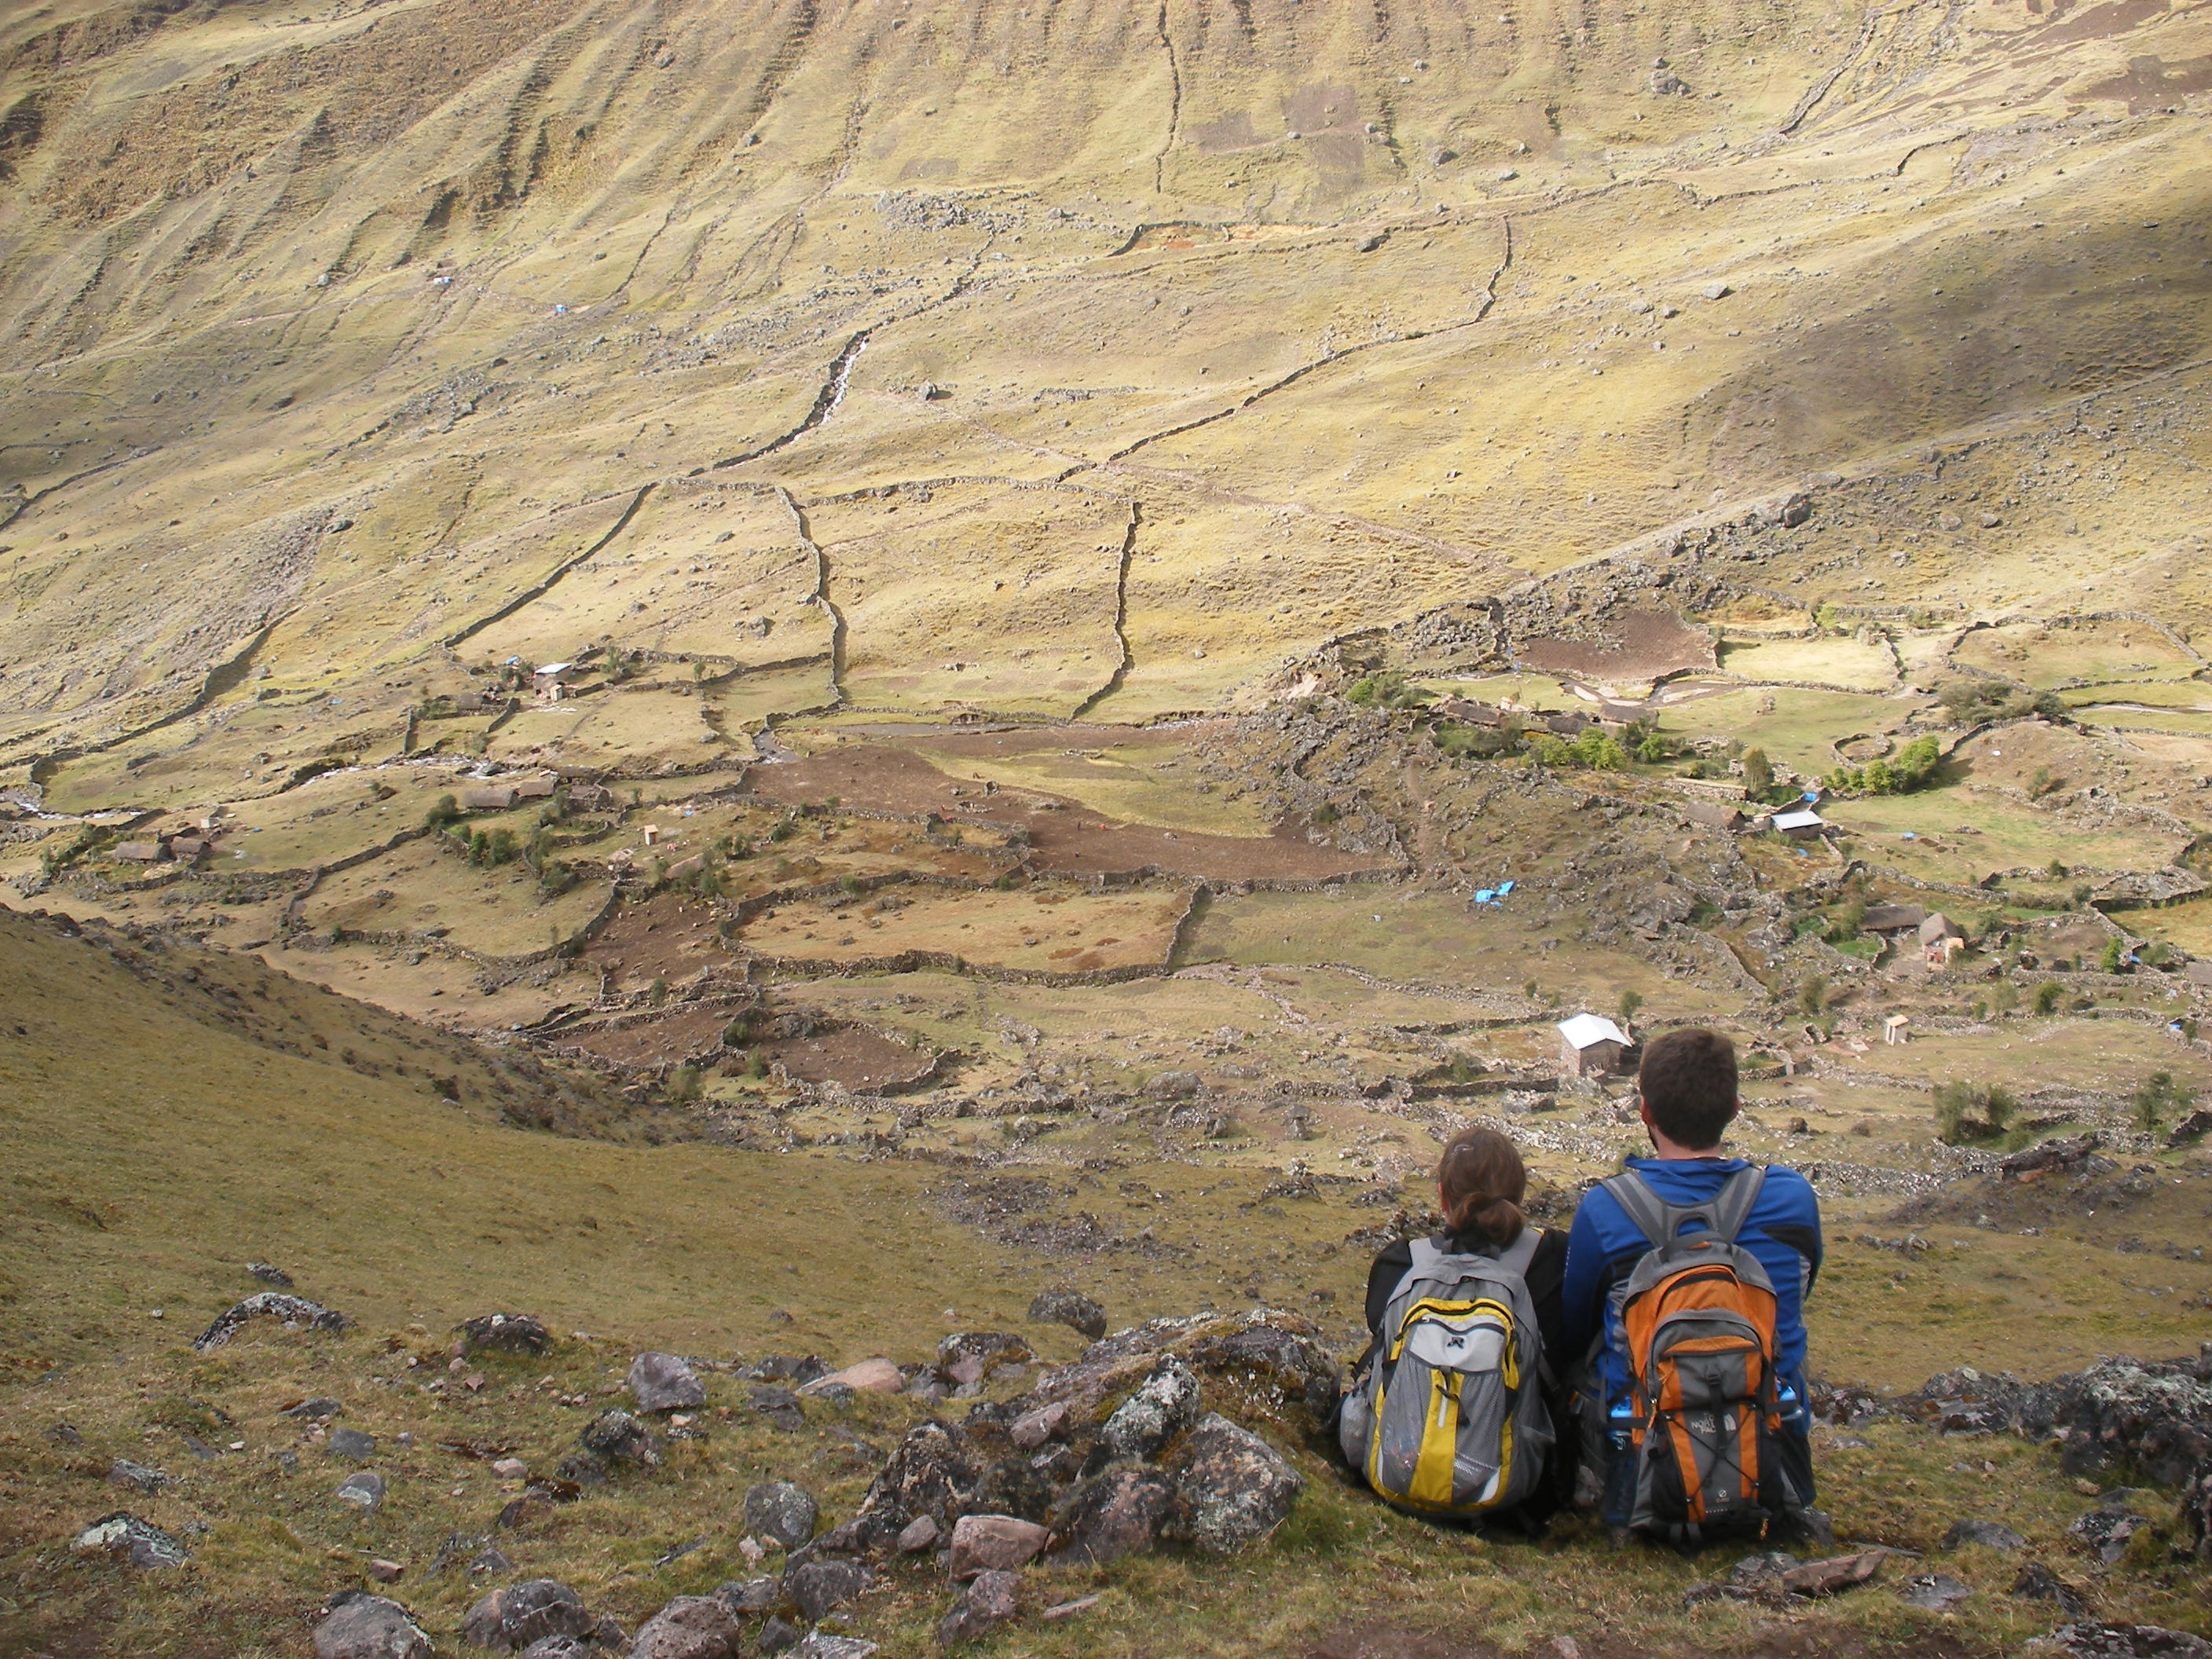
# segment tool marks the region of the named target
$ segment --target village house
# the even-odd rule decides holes
[[[1561,1064],[1565,1075],[1577,1079],[1601,1077],[1616,1071],[1632,1040],[1613,1021],[1584,1012],[1559,1023],[1557,1027],[1562,1039]]]
[[[1747,821],[1740,808],[1726,800],[1712,799],[1692,799],[1681,803],[1679,810],[1681,816],[1691,823],[1734,832],[1743,829]]]
[[[1770,821],[1775,831],[1791,840],[1806,841],[1819,838],[1827,825],[1819,813],[1808,807],[1777,811]]]
[[[533,800],[548,799],[555,793],[559,783],[557,776],[547,775],[519,779],[515,781],[514,789],[518,800]]]
[[[540,665],[532,673],[532,685],[539,699],[547,702],[558,702],[562,698],[564,688],[573,678],[577,670],[577,664],[563,661]]]
[[[518,798],[518,791],[512,785],[496,785],[465,789],[459,793],[458,803],[465,811],[504,811],[513,808]]]
[[[1927,915],[1917,931],[1926,963],[1930,969],[1941,969],[1948,966],[1952,958],[1966,948],[1966,942],[1955,925],[1943,914],[1938,912]]]
[[[1923,906],[1911,903],[1883,903],[1868,907],[1862,923],[1863,932],[1883,934],[1917,930],[1925,921],[1927,914]]]
[[[165,850],[160,841],[129,841],[117,843],[111,850],[111,856],[118,861],[153,862],[161,860],[165,855]]]

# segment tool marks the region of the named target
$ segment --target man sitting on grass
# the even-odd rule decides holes
[[[1571,1224],[1562,1294],[1569,1355],[1589,1354],[1580,1389],[1585,1453],[1602,1486],[1602,1516],[1617,1534],[1632,1528],[1693,1542],[1710,1519],[1758,1511],[1795,1516],[1813,1501],[1806,1416],[1804,1300],[1819,1271],[1823,1248],[1816,1196],[1802,1174],[1777,1165],[1761,1170],[1722,1151],[1723,1133],[1740,1109],[1736,1051],[1728,1037],[1699,1028],[1667,1031],[1648,1043],[1638,1074],[1639,1110],[1654,1155],[1625,1159],[1625,1170],[1586,1194]],[[1753,1359],[1725,1353],[1725,1334],[1670,1348],[1668,1309],[1695,1310],[1701,1298],[1720,1311],[1735,1309],[1766,1353]],[[1738,1413],[1731,1391],[1771,1369],[1773,1386],[1765,1407]],[[1650,1380],[1657,1376],[1660,1395],[1692,1401],[1669,1424],[1653,1420]],[[1652,1473],[1678,1445],[1686,1480]],[[1753,1425],[1770,1412],[1782,1419],[1779,1434],[1758,1437]],[[1711,1268],[1736,1261],[1735,1277],[1717,1291]],[[1633,1382],[1640,1372],[1648,1383],[1640,1406]],[[1726,1322],[1709,1321],[1696,1329],[1711,1334]],[[1764,1273],[1772,1300],[1756,1284]]]

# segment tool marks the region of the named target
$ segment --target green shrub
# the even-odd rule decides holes
[[[1774,786],[1775,779],[1773,768],[1763,748],[1753,747],[1746,750],[1742,757],[1742,779],[1747,790],[1753,796],[1762,795]]]
[[[2194,1101],[2191,1092],[2176,1083],[2172,1073],[2162,1071],[2152,1074],[2131,1096],[2130,1115],[2136,1129],[2147,1134],[2153,1133],[2170,1117],[2185,1114]]]
[[[2034,1012],[2039,1015],[2048,1016],[2056,1012],[2063,994],[2063,988],[2055,981],[2046,981],[2037,988],[2033,1000]]]

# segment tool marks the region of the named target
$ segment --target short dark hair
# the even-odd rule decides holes
[[[1735,1044],[1726,1036],[1702,1028],[1686,1027],[1669,1030],[1652,1039],[1645,1047],[1638,1073],[1639,1090],[1656,1127],[1669,1139],[1684,1147],[1698,1151],[1717,1146],[1739,1109],[1739,1072]]]

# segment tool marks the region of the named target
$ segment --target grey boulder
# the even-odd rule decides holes
[[[864,1564],[848,1559],[833,1559],[806,1562],[787,1571],[782,1581],[784,1592],[809,1625],[817,1623],[826,1614],[859,1596],[874,1583],[874,1576]]]
[[[120,1457],[114,1459],[106,1478],[111,1484],[125,1486],[149,1495],[157,1494],[173,1482],[173,1478],[156,1469]]]
[[[635,1399],[638,1410],[653,1413],[694,1408],[705,1404],[706,1389],[689,1364],[678,1355],[648,1351],[635,1357],[627,1376],[627,1385]]]
[[[1107,1316],[1102,1305],[1087,1295],[1073,1290],[1061,1289],[1041,1292],[1033,1301],[1028,1311],[1028,1318],[1034,1322],[1062,1323],[1094,1341],[1106,1334]]]
[[[550,1335],[542,1322],[530,1316],[495,1313],[468,1320],[458,1328],[465,1354],[473,1357],[484,1352],[526,1356],[542,1354],[550,1347]]]
[[[1018,1615],[1020,1577],[1016,1571],[995,1570],[983,1572],[970,1582],[939,1625],[936,1637],[941,1646],[950,1647],[975,1639]]]
[[[342,1501],[356,1506],[365,1511],[373,1511],[379,1508],[386,1496],[387,1487],[384,1476],[374,1471],[360,1471],[345,1478],[334,1490],[334,1496]]]
[[[349,1590],[331,1596],[313,1630],[311,1641],[317,1659],[428,1659],[433,1651],[431,1640],[399,1603],[364,1591]]]
[[[1184,1443],[1174,1532],[1202,1549],[1224,1553],[1238,1549],[1267,1534],[1285,1517],[1305,1483],[1271,1445],[1217,1413],[1200,1421]]]
[[[2029,1645],[2028,1652],[2065,1655],[2068,1659],[2212,1659],[2212,1644],[2197,1636],[2158,1626],[2079,1622],[2063,1626]]]
[[[662,1451],[659,1440],[630,1413],[613,1407],[603,1412],[580,1431],[580,1441],[584,1449],[610,1464],[654,1468],[662,1462]]]
[[[1194,1373],[1181,1360],[1170,1356],[1158,1361],[1142,1384],[1110,1414],[1099,1431],[1097,1450],[1107,1459],[1150,1459],[1197,1422],[1200,1411],[1200,1384]]]
[[[462,1638],[470,1644],[498,1652],[523,1650],[542,1639],[556,1636],[581,1638],[590,1635],[595,1623],[578,1593],[558,1580],[537,1579],[503,1587],[483,1597],[465,1616],[461,1627]]]
[[[811,1540],[819,1517],[815,1498],[792,1482],[779,1480],[756,1485],[747,1491],[744,1503],[744,1523],[749,1533],[791,1550]]]
[[[135,1516],[118,1511],[100,1518],[76,1536],[72,1547],[79,1553],[103,1552],[137,1569],[148,1570],[179,1566],[186,1559],[186,1552],[176,1539],[161,1528]]]
[[[1176,1499],[1175,1486],[1166,1475],[1152,1468],[1125,1466],[1108,1470],[1081,1482],[1055,1510],[1053,1530],[1063,1541],[1053,1559],[1060,1565],[1102,1564],[1152,1549]]]
[[[744,1634],[736,1618],[721,1601],[711,1596],[680,1596],[672,1601],[640,1629],[630,1650],[630,1659],[738,1659]]]

